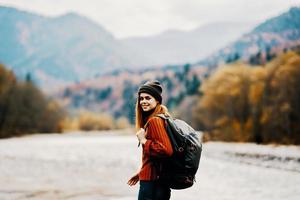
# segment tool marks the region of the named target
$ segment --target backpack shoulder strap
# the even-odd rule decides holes
[[[163,114],[156,114],[158,115],[154,115],[157,116],[165,120],[169,118],[165,115]]]
[[[154,115],[163,119],[165,123],[165,127],[169,126],[168,125],[168,119],[172,118],[171,117],[164,114],[156,114],[158,115]]]
[[[163,114],[157,114],[152,117],[158,117],[164,120],[165,124],[166,127],[167,125],[167,120],[169,117]],[[145,125],[144,126],[145,131],[148,126],[150,120],[149,119]]]

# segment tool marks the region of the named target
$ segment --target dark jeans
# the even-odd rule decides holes
[[[138,196],[138,200],[168,200],[170,199],[171,191],[169,187],[164,184],[159,182],[160,181],[140,181],[140,187]]]

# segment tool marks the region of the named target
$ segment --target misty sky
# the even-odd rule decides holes
[[[72,11],[85,16],[97,22],[117,37],[122,38],[130,36],[146,36],[156,34],[169,29],[187,30],[192,29],[204,24],[209,23],[222,21],[255,22],[260,22],[266,19],[277,15],[288,10],[292,6],[300,6],[300,0],[262,0],[258,1],[252,0],[0,0],[0,5],[6,5],[15,7],[48,16],[57,16]]]

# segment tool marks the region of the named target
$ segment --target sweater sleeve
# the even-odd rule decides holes
[[[164,120],[158,117],[154,117],[149,120],[147,130],[147,137],[146,135],[147,140],[145,144],[144,145],[144,153],[147,155],[155,157],[164,157],[171,156],[173,153],[172,146],[164,125]]]

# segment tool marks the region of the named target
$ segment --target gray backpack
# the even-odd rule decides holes
[[[200,139],[200,133],[195,131],[192,127],[182,120],[177,119],[173,119],[169,117],[162,114],[156,115],[165,120],[166,127],[166,131],[168,135],[172,145],[173,150],[173,154],[171,157],[157,160],[161,165],[160,176],[160,180],[168,184],[170,188],[175,189],[184,189],[192,186],[195,180],[195,176],[199,166],[202,149],[202,145]]]

